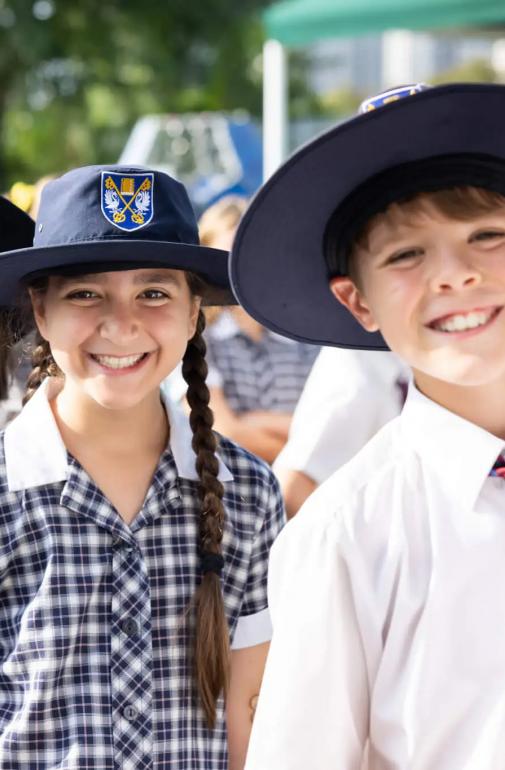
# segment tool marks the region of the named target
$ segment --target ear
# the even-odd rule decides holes
[[[379,327],[374,318],[371,310],[368,305],[364,296],[349,276],[336,276],[330,280],[329,286],[333,294],[336,298],[354,317],[363,327],[367,331],[372,332],[377,331]]]
[[[202,298],[197,295],[191,296],[191,307],[189,319],[189,333],[188,340],[189,340],[193,337],[196,331],[198,316],[200,310]]]
[[[46,340],[48,340],[47,333],[47,328],[45,311],[44,296],[42,293],[29,288],[28,290],[33,312],[34,318],[38,329],[42,337]]]

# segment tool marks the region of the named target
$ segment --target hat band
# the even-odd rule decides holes
[[[469,186],[478,187],[494,192],[505,195],[505,161],[492,156],[461,154],[434,157],[398,165],[380,173],[367,180],[348,195],[331,216],[325,230],[323,246],[330,277],[338,275],[344,276],[348,274],[349,257],[357,237],[369,220],[374,216],[385,211],[392,203],[404,201],[417,194],[434,192],[459,186]]]

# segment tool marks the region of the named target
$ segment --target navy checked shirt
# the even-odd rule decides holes
[[[127,526],[77,461],[66,452],[49,405],[57,381],[46,381],[4,434],[0,447],[0,770],[227,770],[226,732],[223,704],[219,704],[216,730],[209,731],[197,701],[191,674],[190,646],[191,628],[182,619],[200,577],[197,541],[199,511],[194,456],[190,447],[191,433],[186,416],[166,404],[171,427],[170,447],[163,453],[140,513]],[[223,542],[225,562],[223,589],[233,648],[246,647],[269,640],[271,632],[266,599],[267,560],[271,544],[284,522],[283,505],[275,479],[266,465],[224,438],[220,448],[220,477],[225,487],[226,525]]]

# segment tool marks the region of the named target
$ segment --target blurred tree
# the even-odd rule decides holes
[[[465,62],[458,66],[437,74],[435,77],[430,77],[429,82],[434,85],[453,82],[497,82],[498,78],[496,72],[491,64],[487,59],[477,58]]]
[[[0,189],[19,177],[32,180],[42,175],[86,163],[115,161],[136,118],[147,112],[173,112],[190,110],[244,108],[258,115],[261,108],[261,75],[250,63],[261,47],[262,34],[257,12],[269,0],[208,0],[204,3],[158,0],[81,0],[77,3],[66,0],[0,0]]]

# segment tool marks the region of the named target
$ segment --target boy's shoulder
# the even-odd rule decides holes
[[[391,524],[392,508],[392,495],[398,495],[398,489],[415,489],[419,483],[418,462],[414,450],[403,441],[400,415],[384,425],[351,460],[337,470],[310,496],[294,519],[293,525],[308,534],[311,529],[329,527],[335,531],[344,532],[351,537],[364,530],[382,529],[386,532]]]

